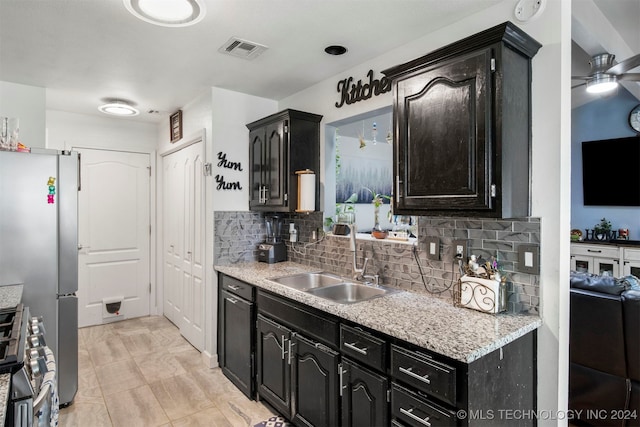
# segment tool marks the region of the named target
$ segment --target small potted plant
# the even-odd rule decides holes
[[[377,238],[382,239],[386,238],[388,233],[382,229],[380,225],[379,218],[379,214],[380,206],[384,203],[384,199],[391,200],[391,197],[386,195],[380,194],[375,192],[370,189],[365,187],[372,195],[372,203],[374,206],[374,226],[372,232],[373,237]]]
[[[594,226],[594,235],[597,240],[609,240],[611,235],[612,226],[611,222],[606,219],[607,218],[602,218],[599,223]]]
[[[342,203],[336,203],[336,215],[333,217],[327,217],[324,222],[324,226],[328,229],[335,229],[335,224],[353,224],[355,221],[355,207],[354,205],[358,198],[356,193],[353,193],[349,198]],[[346,230],[343,231],[346,233]]]

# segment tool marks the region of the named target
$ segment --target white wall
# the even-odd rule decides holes
[[[277,102],[273,100],[252,96],[219,88],[212,88],[213,119],[213,148],[211,160],[213,167],[214,182],[216,175],[224,177],[225,182],[239,182],[243,190],[219,190],[216,182],[213,183],[214,211],[247,211],[249,198],[249,131],[246,127],[246,124],[277,112]],[[243,171],[239,171],[221,167],[217,156],[219,152],[225,153],[228,161],[241,163]]]
[[[155,161],[156,139],[156,124],[137,121],[127,118],[116,118],[118,117],[79,114],[55,110],[46,110],[47,135],[46,148],[62,150],[68,150],[80,148],[86,148],[144,153],[149,154],[152,171],[150,186],[150,217],[151,225],[155,230],[156,206],[156,165]],[[152,234],[150,244],[150,280],[152,288],[150,314],[156,314],[161,313],[161,303],[159,306],[157,277],[153,273],[156,269],[156,260],[154,249],[156,245],[156,235]]]
[[[521,28],[544,45],[533,60],[532,110],[533,124],[532,183],[532,215],[542,218],[541,259],[541,315],[544,321],[538,336],[538,409],[552,411],[565,410],[567,406],[568,380],[568,292],[569,254],[568,239],[560,238],[569,234],[570,194],[569,174],[570,156],[570,1],[549,0],[543,15]],[[337,82],[346,77],[363,78],[370,68],[375,72],[410,60],[465,37],[508,20],[515,21],[513,14],[514,2],[503,2],[349,70],[280,101],[278,109],[293,108],[324,115],[323,124],[329,123],[390,105],[392,101],[390,93],[336,109],[334,103],[339,99],[336,90]],[[567,421],[553,419],[539,421],[541,425],[563,425]],[[321,140],[326,141],[331,136],[324,136],[324,126],[321,130]],[[325,152],[320,156],[326,164]]]
[[[620,89],[617,94],[612,96],[598,97],[586,104],[572,110],[572,137],[571,199],[572,203],[571,222],[571,227],[582,230],[591,229],[604,217],[611,221],[614,230],[621,228],[626,228],[630,230],[630,239],[636,240],[640,239],[640,208],[628,206],[585,206],[583,194],[582,141],[588,141],[630,137],[637,135],[630,127],[628,121],[629,114],[632,108],[638,105],[638,100],[625,89]],[[634,167],[626,164],[626,159],[619,159],[619,167]]]
[[[156,150],[156,124],[136,121],[126,118],[105,117],[80,114],[54,110],[47,110],[46,114],[47,136],[46,148],[59,149],[70,149],[74,147],[94,148],[152,153]]]
[[[211,368],[217,366],[217,277],[213,269],[213,261],[214,211],[248,211],[248,131],[246,124],[278,111],[275,101],[218,88],[211,88],[182,108],[183,128],[183,138],[175,143],[170,143],[168,118],[156,126],[156,134],[158,145],[158,164],[162,164],[162,155],[177,149],[204,134],[205,146],[205,162],[212,164],[212,176],[205,177],[205,207],[206,211],[205,240],[205,312],[207,316],[205,320],[205,349],[203,356]],[[157,272],[159,289],[162,289],[162,261],[163,257],[162,246],[163,221],[161,209],[159,207],[158,223]],[[224,175],[226,180],[230,182],[240,181],[242,187],[242,191],[218,191],[215,179],[215,175]],[[225,152],[229,161],[240,162],[243,168],[243,172],[219,168],[217,154],[221,151]],[[158,206],[162,207],[162,174],[160,170],[158,178],[159,185]],[[159,304],[162,308],[163,295],[160,291]]]
[[[46,93],[44,88],[25,85],[2,81],[0,81],[0,117],[19,118],[19,141],[29,147],[45,148],[46,137],[45,124]]]
[[[171,153],[199,138],[204,138],[205,162],[209,162],[212,143],[212,112],[210,90],[207,90],[182,108],[182,115],[183,137],[175,143],[170,143],[169,117],[163,118],[156,126],[156,135],[158,150],[157,162],[158,166],[157,219],[157,244],[156,248],[157,266],[156,273],[158,280],[158,303],[161,314],[164,303],[163,288],[164,265],[163,236],[164,231],[163,208],[163,156]],[[211,368],[217,366],[217,358],[215,346],[215,323],[217,308],[215,301],[216,294],[215,281],[215,275],[213,269],[213,218],[211,178],[205,176],[205,267],[204,277],[205,289],[205,322],[204,326],[205,340],[205,347],[202,357]]]

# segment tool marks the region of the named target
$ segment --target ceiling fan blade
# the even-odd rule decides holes
[[[640,66],[640,53],[623,61],[609,68],[605,73],[610,74],[622,74],[639,66]]]
[[[582,83],[571,87],[571,89],[577,88],[583,86],[587,85],[586,84],[586,82],[584,83]]]
[[[590,76],[571,76],[572,80],[590,80],[594,77]]]
[[[640,81],[640,73],[629,73],[618,76],[619,81],[620,80],[629,81]]]

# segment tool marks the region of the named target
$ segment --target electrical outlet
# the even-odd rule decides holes
[[[454,259],[461,259],[465,262],[467,257],[468,251],[468,241],[466,240],[455,240],[452,242],[453,250],[453,255]]]

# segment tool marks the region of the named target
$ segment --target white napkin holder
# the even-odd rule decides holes
[[[456,305],[458,306],[494,314],[499,312],[506,311],[506,302],[507,298],[506,283],[496,280],[464,275],[460,279],[454,296]]]

